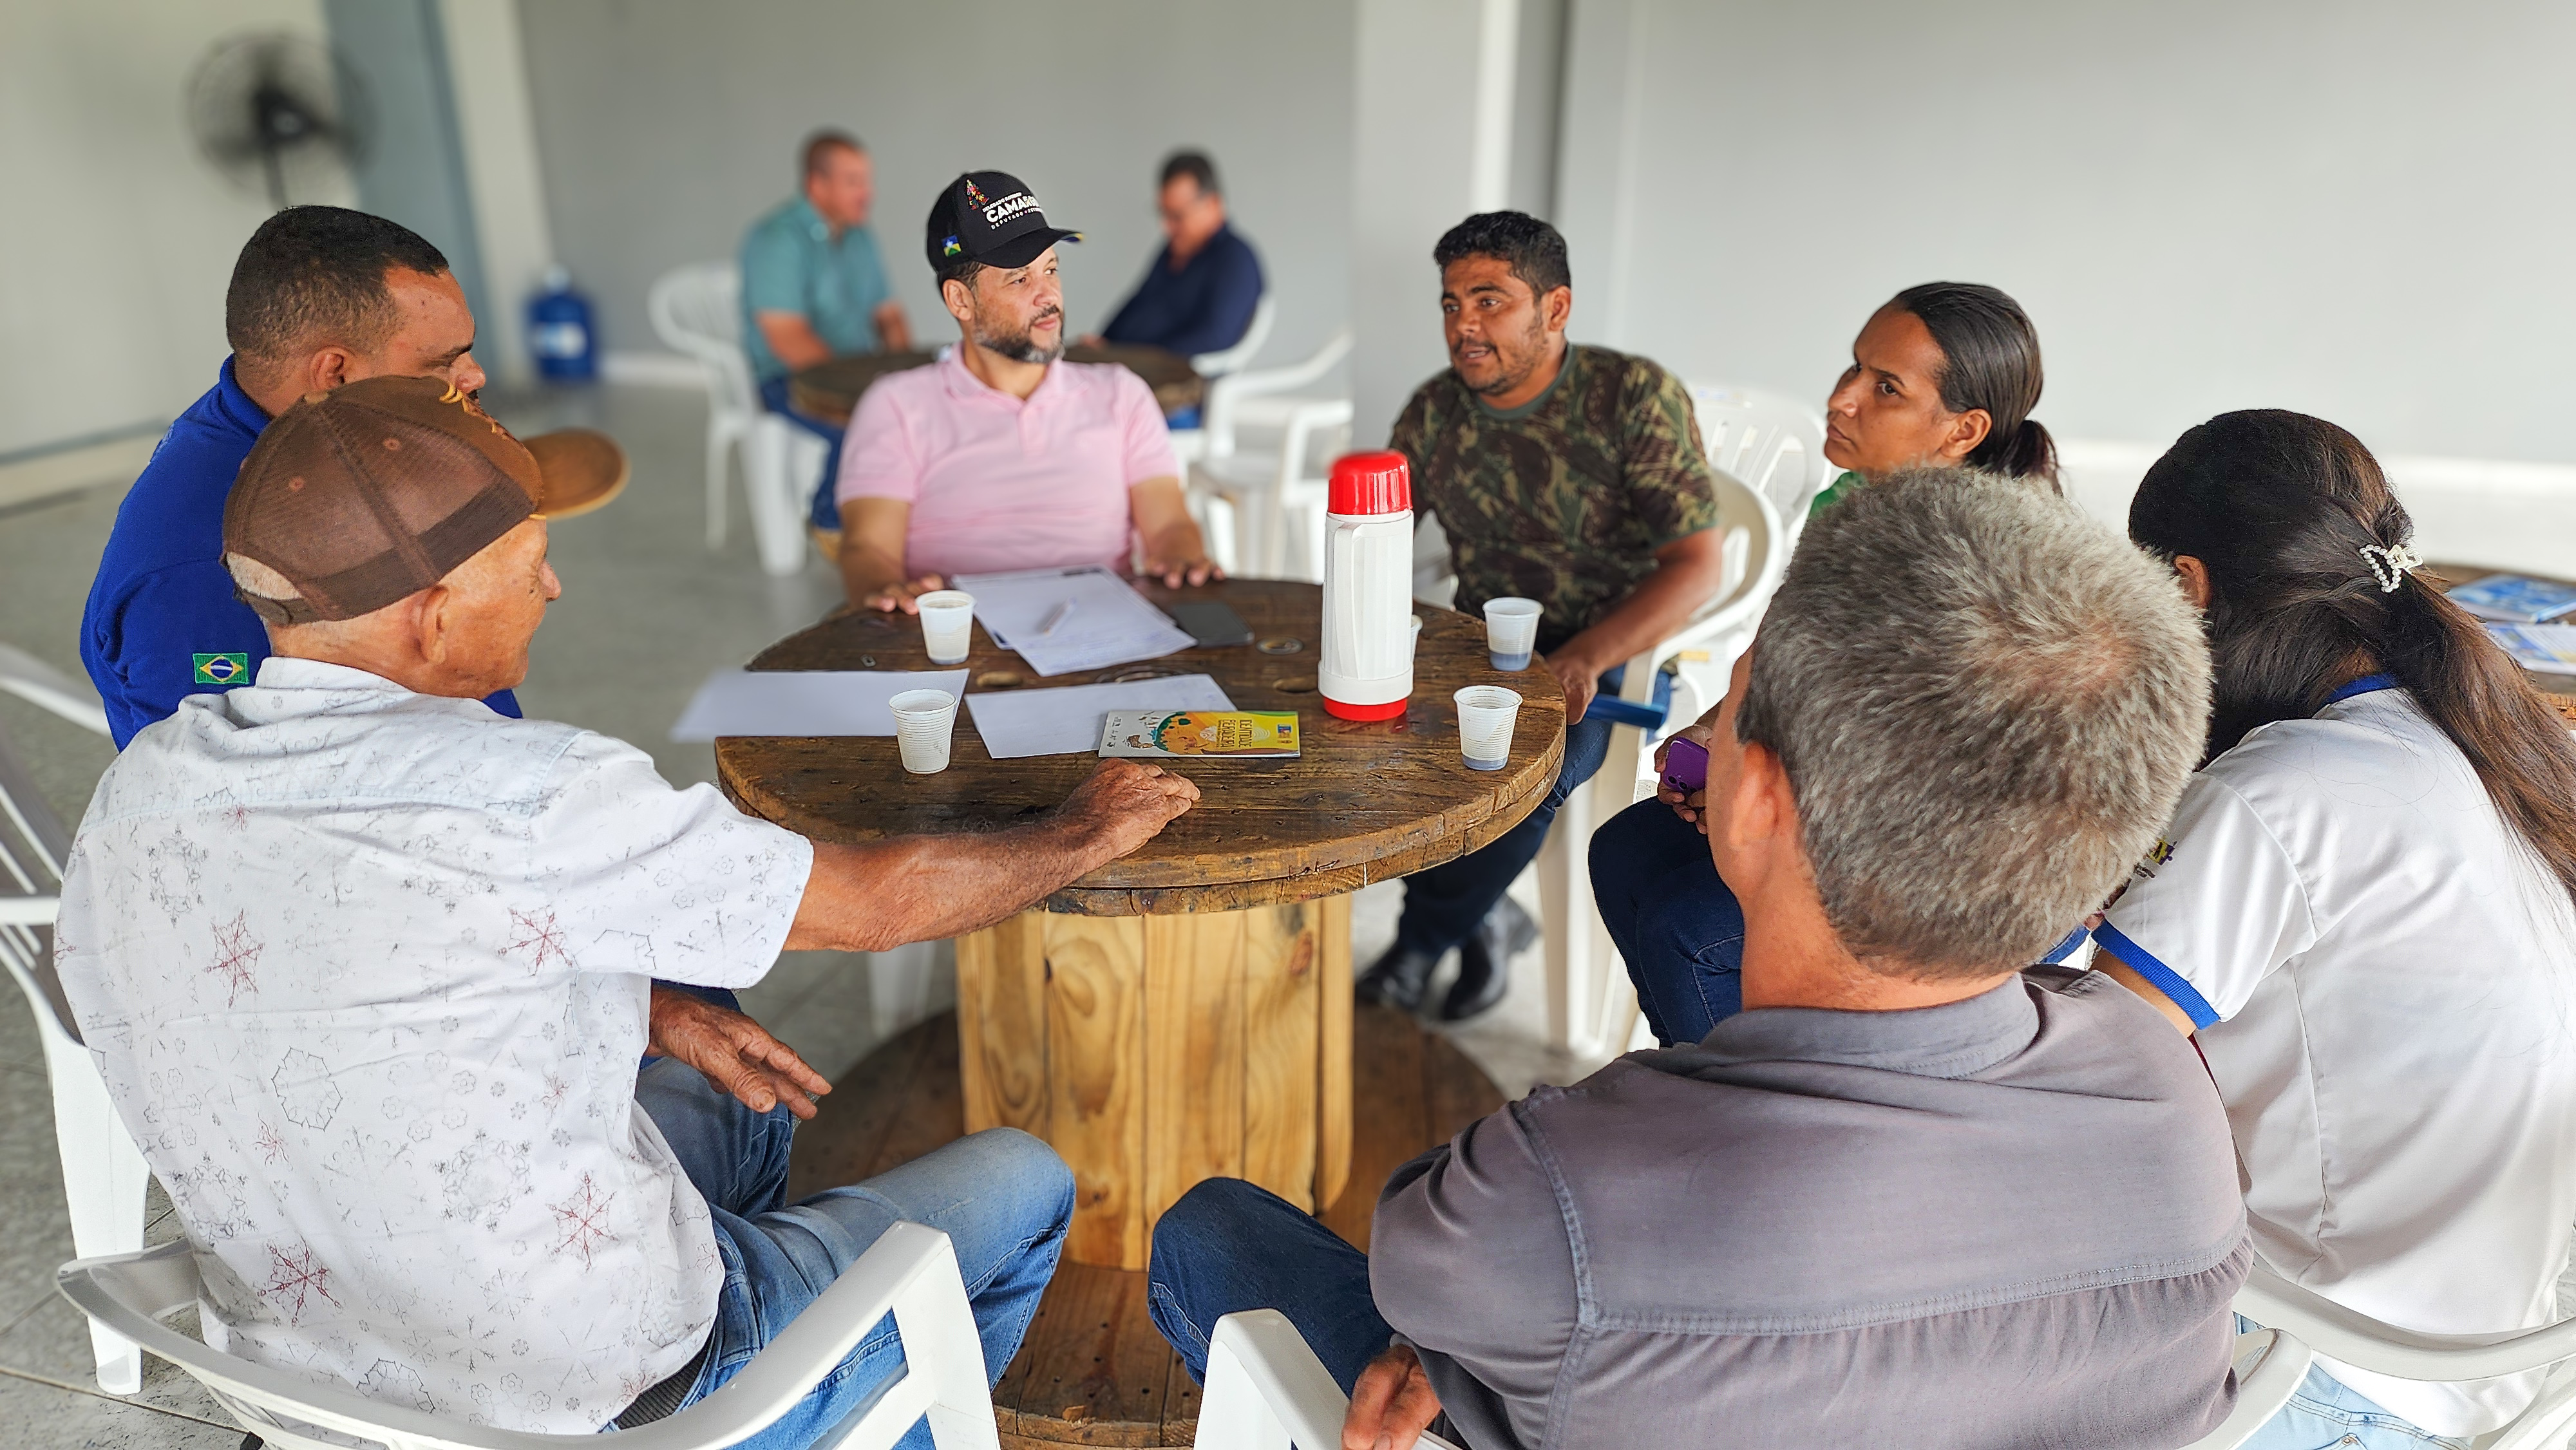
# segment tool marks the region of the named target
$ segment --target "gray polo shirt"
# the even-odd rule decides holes
[[[1475,1450],[1672,1445],[2169,1448],[2205,1434],[2233,1405],[2230,1302],[2250,1263],[2228,1123],[2190,1044],[2113,981],[2042,967],[1969,1000],[1908,1012],[1754,1009],[1725,1021],[1696,1047],[1632,1054],[1571,1088],[1542,1087],[1395,1174],[1377,1207],[1369,1262],[1379,1311],[1420,1354],[1454,1427]]]

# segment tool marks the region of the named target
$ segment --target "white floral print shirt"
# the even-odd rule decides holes
[[[252,687],[196,697],[138,735],[101,780],[67,869],[56,951],[65,991],[122,1118],[172,1198],[205,1282],[204,1331],[220,1348],[442,1415],[533,1431],[588,1432],[694,1357],[712,1324],[722,1271],[707,1208],[632,1095],[647,1034],[649,978],[737,988],[760,979],[781,949],[811,868],[808,842],[738,811],[706,785],[675,791],[634,747],[561,724],[505,719],[477,702],[417,695],[370,673],[317,662],[271,657]]]

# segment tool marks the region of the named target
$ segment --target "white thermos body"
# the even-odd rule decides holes
[[[1400,452],[1352,454],[1335,462],[1330,476],[1324,557],[1322,646],[1317,685],[1328,713],[1357,721],[1401,717],[1413,688],[1412,529],[1408,463]]]

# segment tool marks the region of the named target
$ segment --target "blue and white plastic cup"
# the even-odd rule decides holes
[[[1534,651],[1535,638],[1542,610],[1538,602],[1526,598],[1506,597],[1486,601],[1484,611],[1488,633],[1489,660],[1495,669],[1516,672],[1528,668]]]
[[[1479,685],[1462,688],[1453,695],[1459,722],[1460,744],[1465,764],[1471,769],[1488,771],[1502,768],[1508,761],[1517,713],[1523,698],[1517,693],[1501,686]]]

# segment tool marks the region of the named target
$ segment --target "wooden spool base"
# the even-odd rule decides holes
[[[1066,1262],[1060,1265],[1019,1353],[994,1391],[998,1425],[1006,1450],[1046,1450],[1063,1445],[1152,1447],[1189,1445],[1195,1432],[1198,1391],[1147,1316],[1145,1273]],[[1456,1047],[1387,1008],[1359,1007],[1353,1015],[1354,1132],[1348,1186],[1320,1215],[1326,1225],[1364,1250],[1378,1190],[1396,1167],[1503,1105],[1501,1093]],[[839,1076],[817,1119],[799,1126],[791,1162],[790,1199],[879,1174],[963,1135],[965,1120],[956,1019],[945,1013],[906,1031]]]
[[[1310,1211],[1342,1194],[1352,1154],[1350,897],[1314,901],[1173,915],[1104,917],[1030,911],[957,939],[961,1074],[966,1129],[1017,1127],[1049,1142],[1075,1172],[1077,1205],[1063,1256],[1079,1264],[1144,1269],[1154,1223],[1190,1188],[1210,1177],[1244,1178]]]

